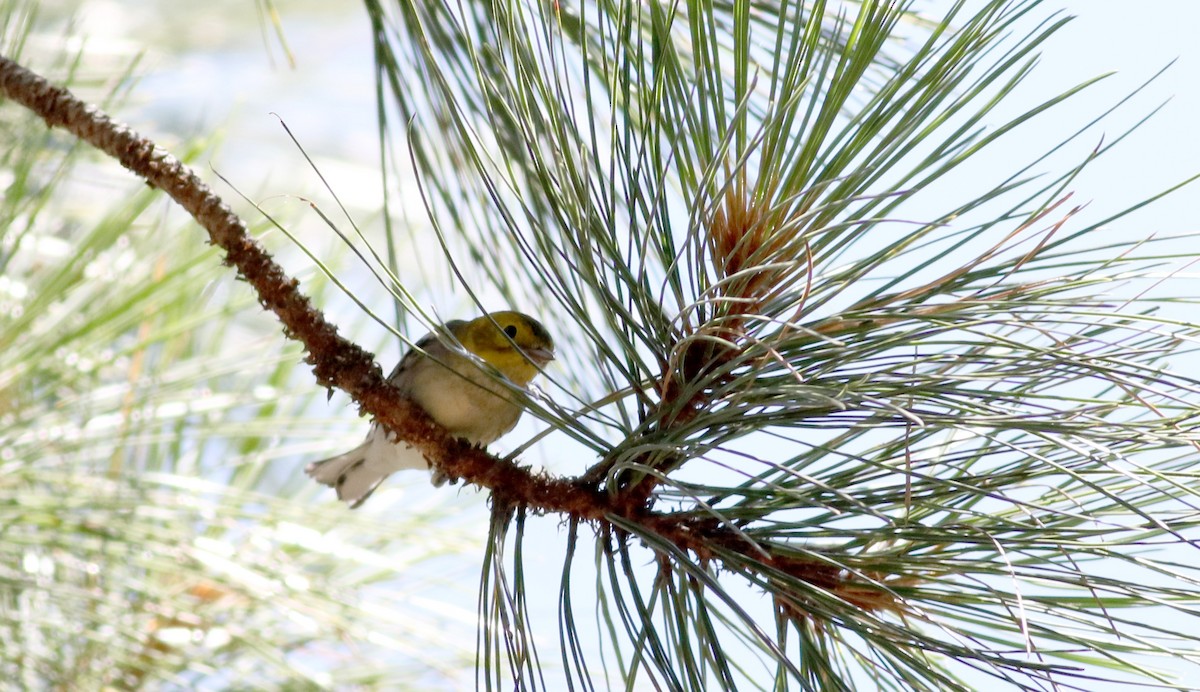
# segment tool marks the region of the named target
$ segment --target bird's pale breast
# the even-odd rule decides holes
[[[410,397],[454,436],[465,438],[477,444],[488,444],[513,428],[522,413],[522,406],[514,400],[514,395],[501,384],[493,380],[474,363],[457,354],[447,354],[441,359],[456,372],[446,372],[440,364],[426,363],[413,369],[411,385],[408,389]]]

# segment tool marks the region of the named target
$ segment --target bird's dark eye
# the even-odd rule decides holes
[[[518,331],[517,327],[513,325],[510,325],[504,328],[505,333],[510,339],[516,337]]]

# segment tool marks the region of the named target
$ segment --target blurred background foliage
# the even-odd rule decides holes
[[[394,488],[390,496],[405,508],[383,520],[322,501],[298,471],[304,459],[330,452],[362,434],[341,398],[330,407],[300,367],[301,349],[287,342],[190,221],[117,166],[16,107],[0,109],[0,422],[0,686],[23,689],[254,688],[365,685],[405,679],[414,687],[453,687],[471,665],[470,576],[447,556],[481,544],[456,512],[454,500]],[[142,48],[112,40],[92,42],[76,32],[75,7],[61,3],[5,2],[0,6],[0,52],[28,64],[118,117],[148,108],[137,82]],[[133,5],[112,14],[161,29],[145,34],[152,62],[176,65],[163,51],[225,48],[236,42],[264,61],[254,7],[230,2],[157,25]],[[188,143],[168,138],[163,144],[202,170],[214,156],[215,133]],[[295,250],[284,237],[263,237],[285,257]],[[219,26],[226,41],[185,28]],[[337,267],[346,254],[330,243],[328,261]],[[318,279],[309,284],[319,301],[327,284]]]

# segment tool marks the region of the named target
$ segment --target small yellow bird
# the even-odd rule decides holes
[[[403,357],[388,379],[454,436],[482,446],[492,442],[514,428],[524,409],[511,392],[479,363],[431,333],[421,338]],[[502,310],[469,321],[453,320],[443,327],[465,349],[485,361],[516,385],[524,388],[555,355],[553,340],[541,322],[519,312]],[[429,469],[429,463],[416,449],[404,442],[392,443],[379,423],[373,423],[364,443],[346,453],[307,465],[305,471],[311,478],[336,489],[339,498],[357,509],[388,475],[402,469]],[[436,485],[445,480],[435,476]]]

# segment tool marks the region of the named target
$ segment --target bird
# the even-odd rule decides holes
[[[487,367],[462,349],[491,366],[513,384],[524,389],[555,356],[554,343],[547,329],[535,319],[518,311],[498,311],[469,320],[453,320],[444,324],[441,331],[454,339],[439,336],[436,330],[422,337],[402,358],[390,375],[388,380],[452,435],[484,447],[513,429],[523,412],[523,406]],[[404,441],[393,442],[379,423],[374,422],[363,443],[348,452],[306,465],[305,473],[315,480],[336,490],[338,498],[354,509],[362,505],[388,476],[401,469],[430,469],[430,464],[422,454]],[[435,473],[433,483],[440,486],[446,478]]]

